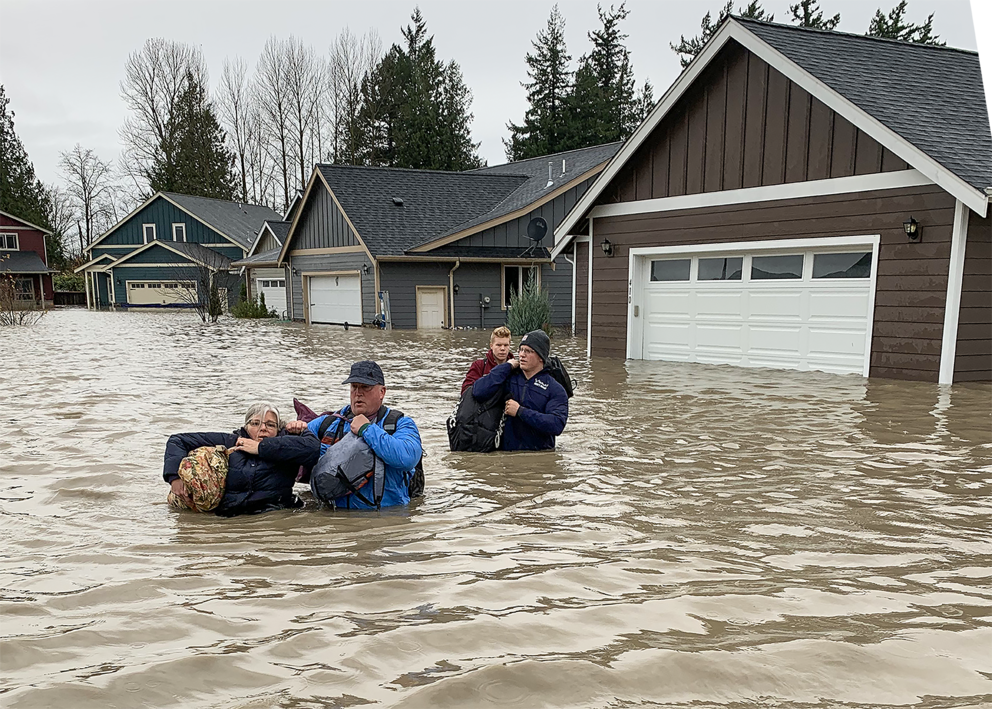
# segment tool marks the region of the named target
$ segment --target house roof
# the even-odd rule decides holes
[[[167,192],[161,194],[212,228],[236,242],[247,250],[251,248],[261,224],[265,221],[281,222],[281,216],[268,207]]]
[[[252,256],[262,241],[264,234],[268,231],[273,234],[280,246],[285,243],[291,226],[291,222],[281,221],[267,221],[263,223],[254,239],[252,244],[248,250],[248,256]]]
[[[539,260],[548,259],[550,254],[548,248],[534,244],[525,248],[517,247],[496,247],[460,246],[456,242],[424,253],[423,256],[440,259],[445,258],[497,260],[506,261],[522,259],[531,260],[529,259]]]
[[[992,137],[978,53],[971,51],[769,23],[741,18],[733,19],[763,41],[977,189],[992,187]]]
[[[388,168],[378,168],[320,164],[318,169],[372,255],[400,255],[413,246],[444,233],[484,212],[491,210],[528,179],[523,175],[509,175]],[[403,200],[402,206],[394,205],[394,197]]]
[[[274,266],[278,263],[281,247],[279,247],[232,262],[231,267],[252,267],[270,265]]]
[[[46,266],[38,254],[32,251],[13,251],[0,254],[0,272],[28,274],[51,273],[50,269]]]
[[[111,265],[115,267],[152,248],[163,248],[186,257],[195,263],[202,265],[214,270],[226,270],[230,268],[232,263],[231,259],[213,250],[198,244],[168,241],[154,240],[121,257]]]
[[[39,231],[47,235],[51,235],[52,232],[5,211],[0,211],[0,215],[2,215],[19,222],[24,225]]]

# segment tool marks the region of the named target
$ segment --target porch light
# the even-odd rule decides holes
[[[601,247],[604,254],[608,257],[612,257],[614,254],[614,246],[612,242],[605,238],[601,244]]]
[[[903,223],[904,230],[907,236],[910,241],[919,241],[921,237],[921,227],[918,221],[911,216],[910,216],[908,220]]]

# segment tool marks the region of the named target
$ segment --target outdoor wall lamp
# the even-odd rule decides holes
[[[370,264],[364,263],[362,266],[362,273],[366,275],[370,273],[371,269],[369,265]]]
[[[911,216],[910,216],[908,220],[903,223],[904,230],[907,236],[910,241],[919,241],[921,238],[921,227],[918,221]]]
[[[298,269],[294,267],[292,270],[292,274],[295,276],[301,275]]]
[[[456,295],[459,292],[460,288],[459,284],[455,284],[453,287],[453,290]]]
[[[603,252],[607,257],[612,257],[614,254],[614,244],[605,238],[601,245]]]

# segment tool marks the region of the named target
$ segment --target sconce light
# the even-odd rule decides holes
[[[458,293],[460,288],[459,284],[454,284],[453,289],[454,293],[456,294]]]
[[[607,257],[612,257],[614,254],[614,244],[605,238],[601,245],[603,252]]]
[[[369,265],[370,264],[364,263],[362,266],[362,273],[366,275],[370,273],[371,269]]]
[[[910,241],[919,241],[921,238],[921,227],[918,221],[911,216],[910,216],[908,220],[903,223],[904,230],[907,236]]]
[[[298,269],[294,267],[292,270],[292,274],[295,276],[301,275]]]
[[[118,285],[122,285],[122,280],[119,278],[116,279],[116,284]]]

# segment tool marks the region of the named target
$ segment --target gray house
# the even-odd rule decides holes
[[[619,148],[619,142],[464,172],[449,172],[317,164],[277,254],[272,246],[278,238],[278,227],[270,226],[269,249],[258,249],[235,266],[280,269],[286,278],[287,316],[308,323],[351,324],[386,322],[397,328],[494,327],[504,322],[511,294],[520,290],[533,275],[552,297],[554,325],[568,325],[572,323],[573,263],[569,253],[552,258],[548,247],[552,232]],[[547,241],[540,243],[527,238],[527,226],[533,218],[543,217],[549,226]]]

